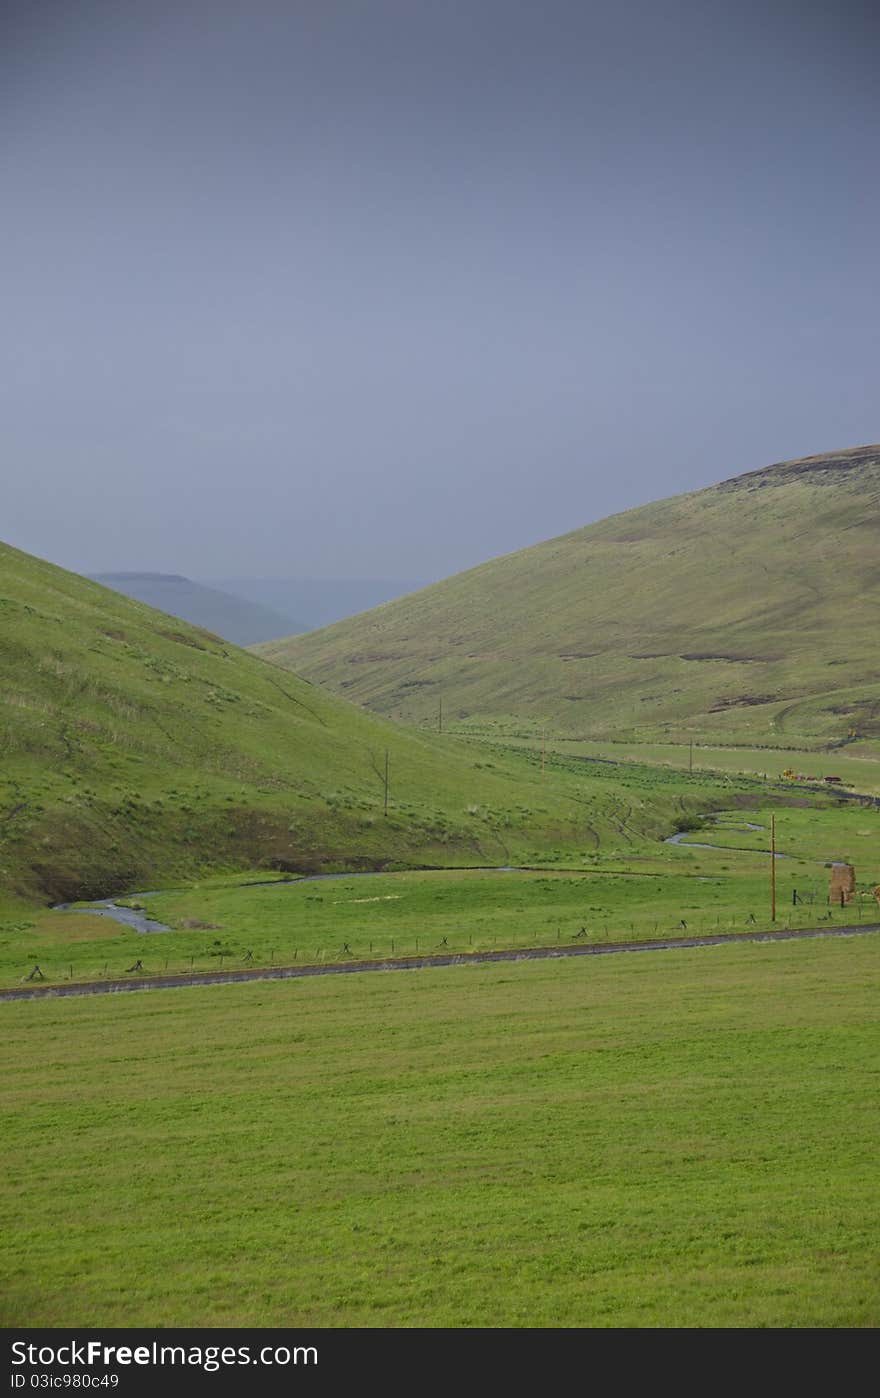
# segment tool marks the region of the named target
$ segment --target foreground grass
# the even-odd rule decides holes
[[[880,937],[789,945],[723,947],[647,958],[453,969],[433,973],[151,993],[145,996],[4,1006],[2,1322],[51,1325],[870,1326],[880,1321],[877,1074]]]

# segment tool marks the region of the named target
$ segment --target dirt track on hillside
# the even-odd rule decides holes
[[[454,953],[373,961],[360,961],[304,966],[270,967],[251,970],[223,971],[165,976],[143,976],[133,979],[23,987],[0,991],[0,1002],[147,990],[233,984],[255,981],[297,979],[314,976],[426,969],[480,964],[670,950],[678,950],[747,942],[770,942],[869,934],[880,931],[880,924],[833,928],[777,931],[768,930],[641,942],[621,942],[602,945],[573,945],[538,948]]]

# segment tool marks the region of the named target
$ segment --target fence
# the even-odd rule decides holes
[[[241,947],[205,954],[145,953],[133,959],[130,951],[124,962],[70,960],[70,952],[61,960],[49,956],[17,969],[10,967],[3,979],[4,985],[52,983],[204,973],[214,970],[373,960],[459,951],[511,950],[558,945],[650,940],[756,929],[800,930],[880,920],[880,912],[872,895],[859,895],[850,903],[838,907],[810,893],[800,894],[795,888],[790,909],[773,923],[760,910],[694,914],[689,909],[661,918],[590,920],[550,929],[488,933],[458,928],[440,935],[382,936],[315,946]]]

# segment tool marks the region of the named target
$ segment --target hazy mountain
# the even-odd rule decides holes
[[[201,627],[237,645],[244,646],[276,638],[304,628],[296,619],[296,613],[278,611],[246,597],[205,585],[178,575],[147,572],[115,572],[90,575],[93,580],[157,609]]]
[[[367,610],[426,586],[423,581],[384,579],[265,579],[242,577],[204,580],[208,586],[234,593],[263,607],[299,618],[302,623],[301,630],[324,626]],[[269,638],[291,634],[296,628],[288,627]]]

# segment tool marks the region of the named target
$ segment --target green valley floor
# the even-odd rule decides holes
[[[0,924],[0,988],[118,979],[127,975],[173,975],[459,952],[654,940],[768,928],[816,928],[877,923],[880,911],[874,889],[880,882],[880,810],[866,807],[741,805],[676,836],[683,844],[643,841],[582,854],[579,866],[560,867],[552,855],[532,869],[438,869],[286,880],[269,870],[206,878],[183,887],[119,899],[170,930],[146,935],[85,909],[64,913],[45,910]],[[828,904],[829,863],[843,860],[855,864],[858,895],[846,908]],[[776,821],[776,922],[771,925],[769,826]]]
[[[877,1073],[880,1068],[880,935],[785,944],[728,946],[642,957],[458,968],[411,976],[361,976],[4,1005],[2,1320],[6,1325],[651,1326],[875,1326],[880,1319]]]

